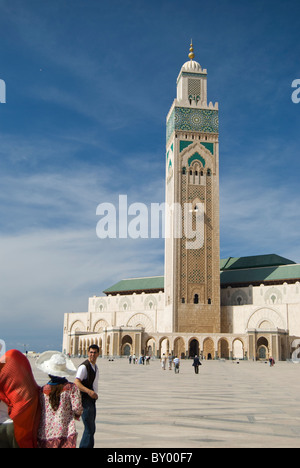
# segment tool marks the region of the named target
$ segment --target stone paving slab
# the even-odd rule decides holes
[[[99,396],[97,403],[97,419],[96,448],[264,448],[300,448],[300,407],[299,403],[300,377],[300,365],[279,362],[272,369],[266,364],[258,362],[241,362],[237,364],[232,362],[212,361],[204,362],[198,376],[194,372],[191,361],[182,361],[179,374],[161,369],[159,361],[151,361],[150,365],[129,364],[127,359],[117,359],[113,361],[98,359],[100,373]],[[43,386],[47,381],[47,376],[35,368],[34,359],[30,358],[37,383]],[[84,427],[81,421],[77,423],[79,441]],[[83,360],[74,359],[74,363],[77,367]]]

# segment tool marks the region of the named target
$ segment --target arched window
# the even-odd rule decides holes
[[[194,296],[194,304],[198,304],[199,302],[199,296],[200,295],[196,294]]]

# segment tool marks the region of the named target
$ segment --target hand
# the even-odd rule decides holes
[[[98,398],[97,392],[96,394],[93,390],[89,390],[88,394],[90,397],[91,398],[97,400]]]

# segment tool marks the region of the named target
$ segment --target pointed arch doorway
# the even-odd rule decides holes
[[[197,339],[192,339],[189,344],[189,357],[195,357],[196,355],[199,356],[199,343]]]
[[[132,337],[128,335],[127,335],[122,338],[122,348],[121,355],[126,356],[128,356],[132,354]]]
[[[257,342],[257,359],[260,360],[265,360],[269,359],[269,344],[268,340],[264,337],[260,337]]]

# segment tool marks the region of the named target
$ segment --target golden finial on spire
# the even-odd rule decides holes
[[[193,60],[195,56],[194,53],[192,40],[191,38],[190,50],[189,48],[190,52],[189,55],[188,55],[191,61]]]

